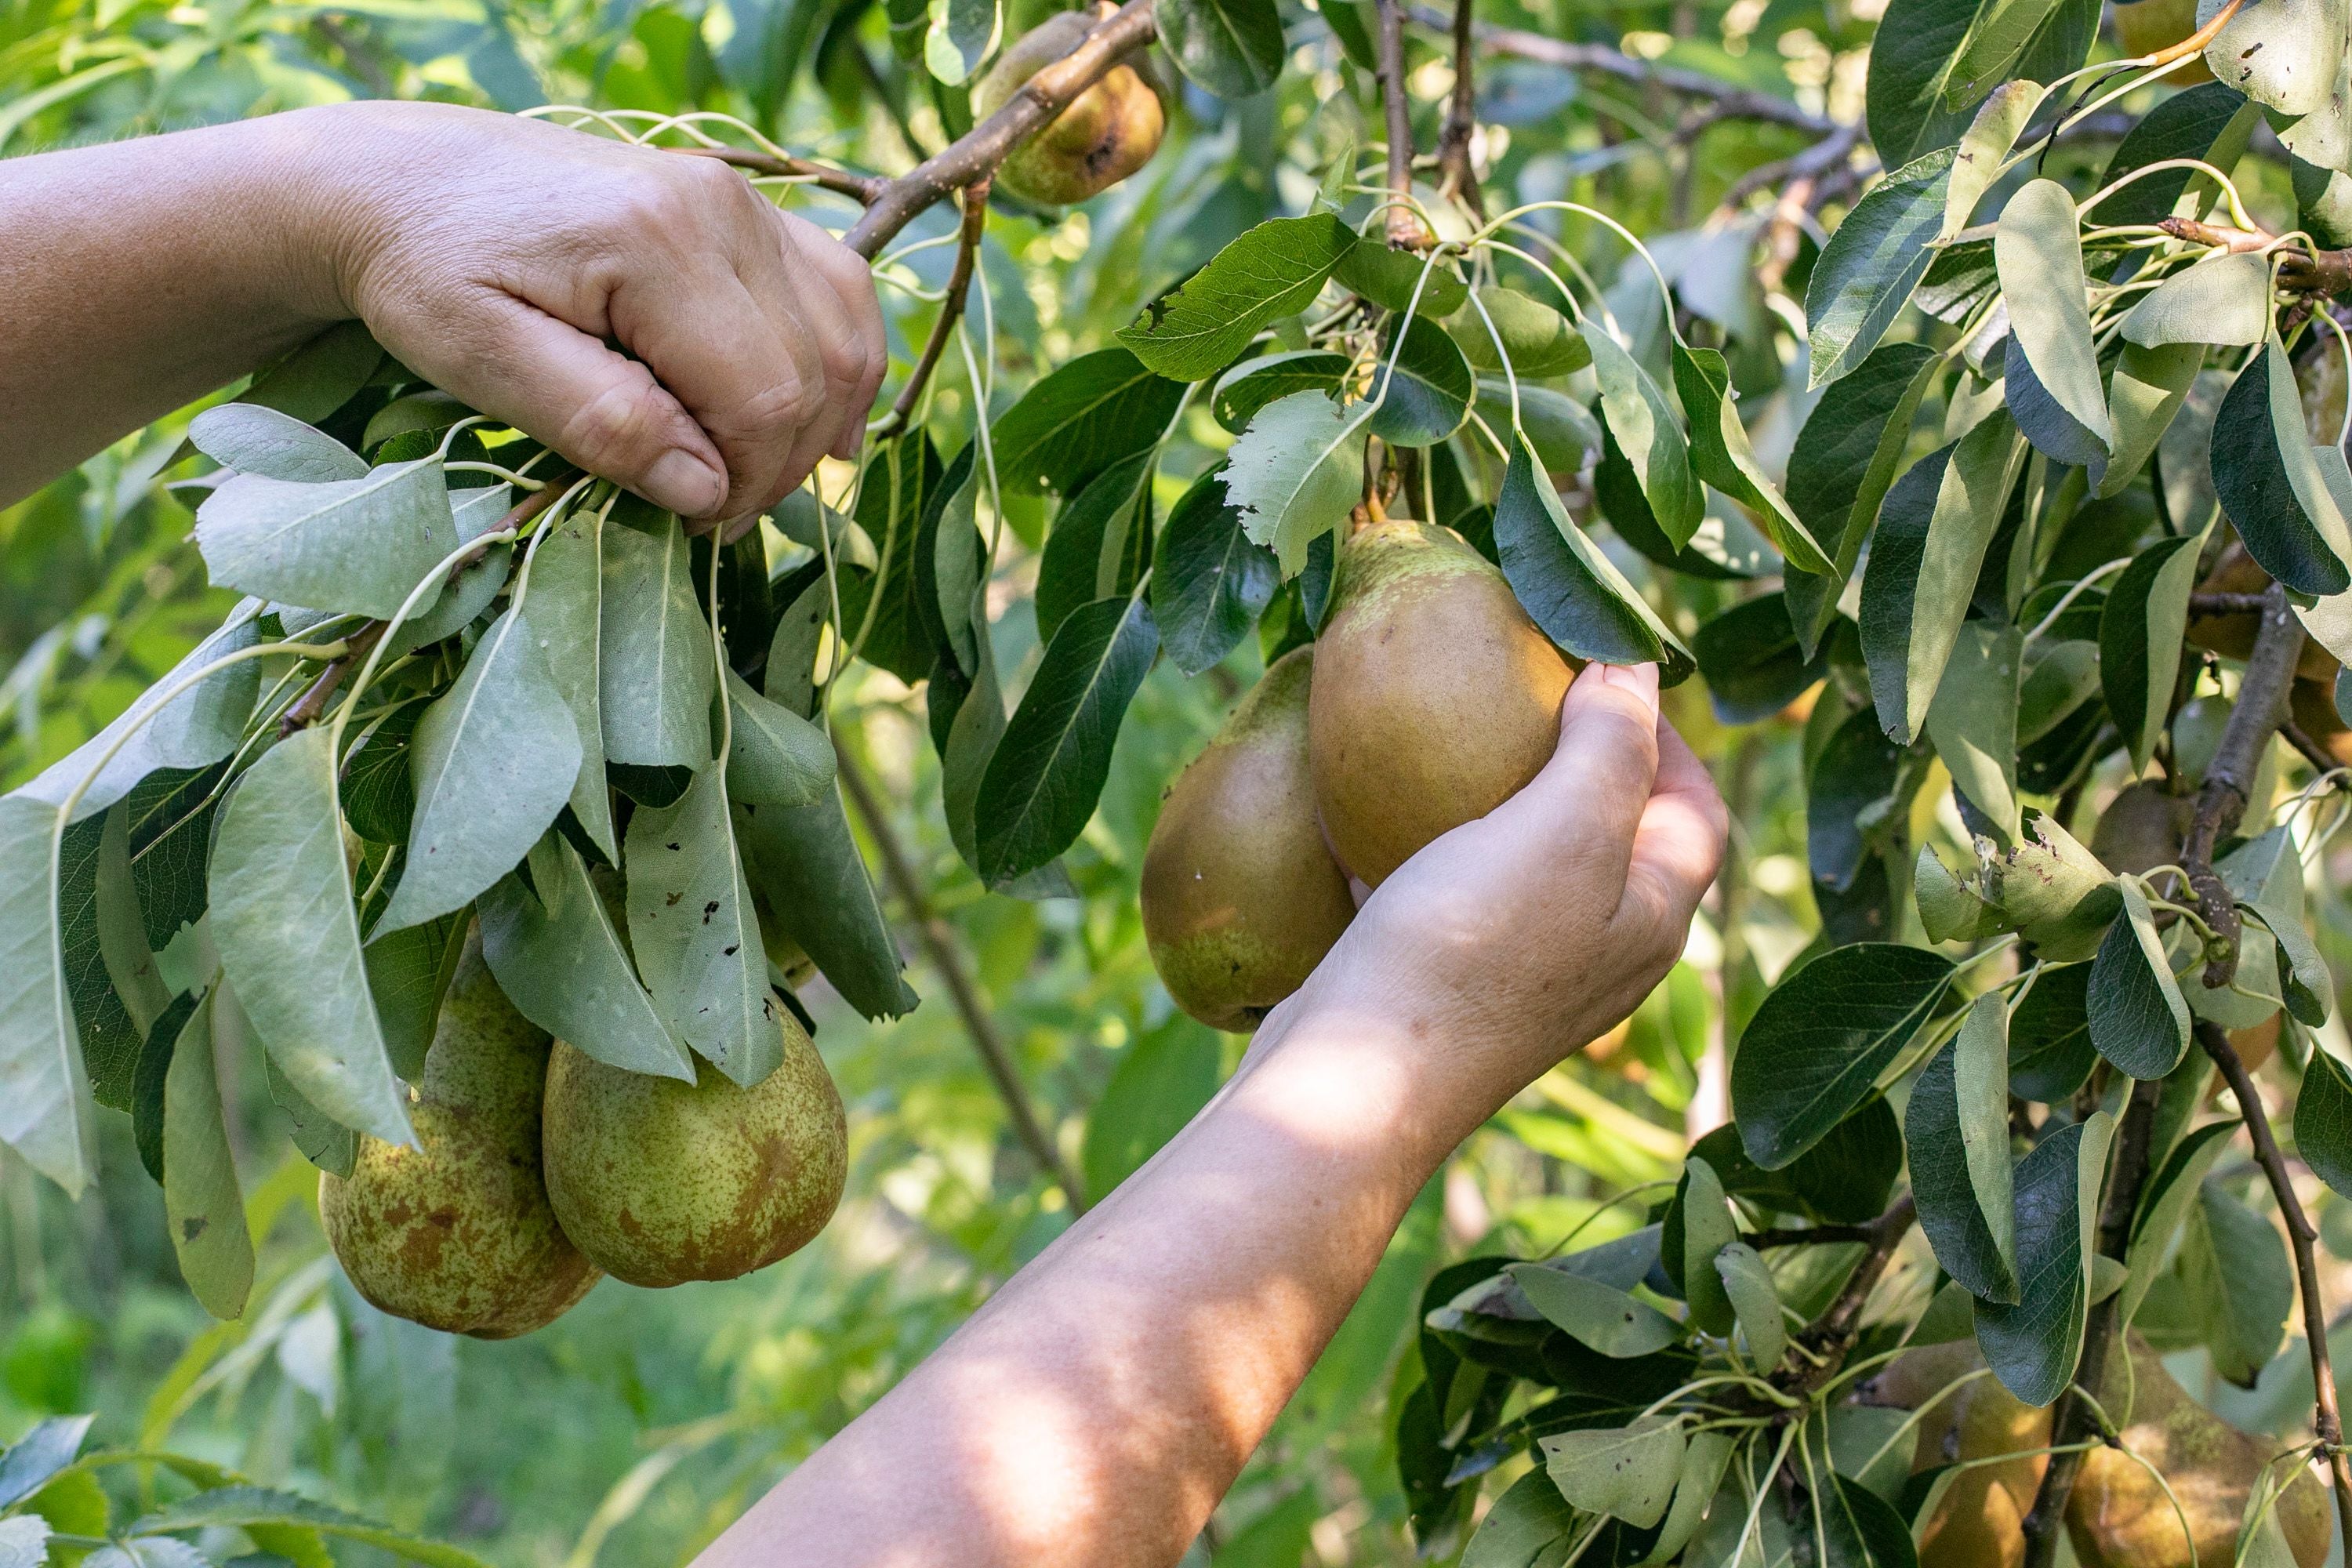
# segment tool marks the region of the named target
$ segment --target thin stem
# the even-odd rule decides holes
[[[861,175],[804,160],[726,145],[666,148],[682,154],[711,158],[757,175],[787,179],[844,195],[870,206],[890,182],[879,176]]]
[[[1880,1215],[1859,1228],[1870,1251],[1858,1264],[1829,1307],[1792,1342],[1805,1356],[1785,1365],[1771,1380],[1776,1387],[1803,1400],[1835,1375],[1857,1337],[1860,1315],[1900,1242],[1917,1218],[1915,1198],[1906,1193]]]
[[[876,439],[887,439],[907,428],[918,403],[931,378],[964,310],[984,228],[988,195],[993,175],[984,174],[964,189],[961,195],[963,213],[958,235],[955,258],[939,316],[916,364],[890,410],[874,432]],[[980,413],[984,421],[984,404]]]
[[[2236,828],[2250,802],[2258,768],[2273,735],[2288,717],[2288,695],[2305,636],[2282,585],[2274,584],[2265,592],[2262,624],[2220,745],[2207,770],[2181,857],[2188,881],[2214,932],[2204,983],[2210,988],[2226,988],[2236,973],[2242,921],[2233,897],[2213,866],[2218,841]]]
[[[2352,1464],[2344,1447],[2344,1430],[2327,1342],[2327,1316],[2321,1298],[2315,1244],[2318,1235],[2294,1191],[2287,1162],[2276,1141],[2257,1088],[2224,1030],[2209,1021],[2200,1020],[2194,1026],[2198,1042],[2221,1070],[2240,1107],[2254,1152],[2286,1225],[2296,1268],[2306,1342],[2315,1388],[2314,1430],[2328,1463],[2342,1539],[2352,1541]]]
[[[846,747],[836,745],[843,787],[878,848],[886,876],[913,924],[929,959],[946,982],[951,998],[1010,1116],[1015,1134],[1040,1167],[1061,1187],[1074,1214],[1083,1214],[1089,1205],[1082,1181],[1051,1137],[1021,1078],[1009,1047],[981,998],[954,934],[930,901],[873,787]]]

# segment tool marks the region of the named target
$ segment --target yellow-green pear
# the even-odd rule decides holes
[[[1558,747],[1560,705],[1572,676],[1566,661],[1527,616],[1500,572],[1451,529],[1393,519],[1362,527],[1340,545],[1328,617],[1318,639],[1309,707],[1310,755],[1318,806],[1331,848],[1344,868],[1375,887],[1414,852],[1449,829],[1486,814],[1532,779]]]
[[[1156,153],[1165,132],[1165,110],[1157,93],[1131,65],[1117,65],[1006,157],[994,176],[998,185],[1022,198],[1044,205],[1064,205],[1087,200],[1136,172]],[[1105,4],[1093,10],[1059,12],[1008,47],[971,90],[974,119],[984,120],[1004,106],[1032,76],[1080,47],[1093,25],[1117,9]]]
[[[600,1276],[560,1230],[543,1183],[541,1159],[542,1098],[551,1037],[521,1016],[499,992],[471,935],[456,969],[419,1080],[408,1092],[416,1147],[404,1147],[362,1135],[350,1177],[321,1173],[319,1205],[329,1242],[355,1289],[377,1308],[432,1328],[495,1340],[525,1333],[553,1320],[585,1295]]]
[[[566,1042],[557,1041],[548,1068],[543,1143],[549,1195],[563,1230],[584,1255],[619,1279],[649,1288],[734,1278],[782,1258],[812,1239],[834,1213],[846,1179],[845,1124],[842,1101],[807,1033],[779,1008],[782,1063],[759,1083],[745,1089],[698,1058],[695,1083],[635,1073],[597,1062]]]
[[[1345,929],[1355,910],[1346,880],[1322,839],[1307,759],[1307,712],[1314,654],[1311,644],[1283,656],[1242,700],[1220,731],[1169,787],[1144,858],[1140,886],[1142,919],[1152,961],[1172,997],[1188,1014],[1219,1030],[1246,1032],[1299,986]]]

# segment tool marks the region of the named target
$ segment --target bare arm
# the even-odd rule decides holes
[[[866,266],[813,224],[776,211],[731,170],[709,160],[640,150],[534,121],[442,105],[368,103],[301,110],[241,123],[0,162],[0,506],[14,500],[111,440],[263,363],[336,321],[360,317],[401,362],[483,412],[515,424],[575,462],[692,518],[742,517],[796,488],[823,454],[854,455],[887,361]]]
[[[805,1563],[877,1568],[1117,1568],[1172,1563],[1183,1552],[1354,1302],[1412,1196],[1456,1144],[1518,1089],[1631,1010],[1670,966],[1721,853],[1724,812],[1702,767],[1657,716],[1654,672],[1591,668],[1567,697],[1560,751],[1537,781],[1486,818],[1446,835],[1385,883],[1305,989],[1267,1020],[1236,1079],[1150,1163],[1059,1239],[898,1388],[794,1471],[704,1554],[701,1568],[759,1568]]]

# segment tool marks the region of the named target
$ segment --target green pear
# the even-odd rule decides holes
[[[362,1136],[351,1176],[321,1173],[319,1201],[327,1238],[355,1289],[379,1309],[432,1328],[495,1340],[524,1333],[551,1321],[584,1296],[600,1276],[560,1230],[543,1183],[541,1161],[542,1097],[551,1037],[521,1016],[499,992],[481,955],[478,934],[470,936],[453,976],[420,1079],[409,1090],[415,1148]]]
[[[746,1089],[698,1059],[695,1083],[638,1074],[597,1062],[566,1042],[556,1042],[547,1072],[544,1147],[549,1197],[566,1235],[597,1266],[628,1283],[651,1287],[735,1278],[781,1259],[812,1239],[834,1213],[846,1179],[845,1121],[841,1100],[808,1035],[779,1008],[783,1061],[765,1079]]]

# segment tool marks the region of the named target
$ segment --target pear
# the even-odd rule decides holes
[[[551,1037],[521,1016],[497,988],[472,934],[454,974],[420,1078],[409,1092],[416,1147],[404,1147],[362,1135],[351,1176],[321,1173],[319,1202],[328,1239],[355,1289],[379,1309],[429,1327],[488,1339],[510,1338],[549,1323],[584,1296],[600,1276],[560,1230],[542,1180],[540,1131]]]
[[[2100,1447],[2088,1453],[2069,1498],[2065,1525],[2083,1568],[2191,1568],[2191,1547],[2164,1491],[2133,1453],[2160,1470],[2189,1520],[2196,1563],[2227,1564],[2256,1479],[2277,1449],[2227,1425],[2187,1394],[2144,1338],[2128,1335],[2128,1359],[2111,1355],[2103,1382],[2102,1404],[2123,1422],[2119,1449]],[[2031,1510],[2049,1457],[2023,1452],[2049,1444],[2053,1412],[2023,1405],[1990,1376],[1979,1376],[1942,1400],[1921,1423],[1913,1458],[1914,1472],[1944,1464],[2015,1456],[1961,1470],[1918,1532],[1921,1568],[2014,1568],[2023,1558],[2022,1521]],[[1984,1363],[1973,1340],[1905,1352],[1875,1381],[1874,1394],[1882,1402],[1915,1409]],[[2281,1531],[2299,1568],[2320,1568],[2333,1536],[2328,1494],[2304,1466],[2273,1507]]]
[[[2187,624],[2187,639],[2189,644],[2241,661],[2250,656],[2261,623],[2258,613],[2231,612],[2220,614],[2192,614]],[[2242,542],[2232,537],[2216,558],[2213,567],[2195,587],[2199,594],[2262,594],[2272,585],[2272,578],[2250,555]],[[2299,679],[2330,685],[2340,664],[2316,638],[2307,638],[2300,654],[2297,670]],[[2116,7],[2119,25],[2125,12],[2174,0],[2139,0],[2139,5]],[[2200,79],[2181,76],[2182,86]]]
[[[998,186],[1040,205],[1059,206],[1084,201],[1134,174],[1156,153],[1165,131],[1165,110],[1157,93],[1132,66],[1119,64],[1014,150],[1001,164],[994,178]],[[1101,5],[1094,12],[1066,11],[1056,14],[1008,47],[971,91],[971,110],[976,120],[984,120],[1009,102],[1030,76],[1076,49],[1097,19],[1111,15],[1117,6]]]
[[[1309,705],[1309,745],[1317,804],[1331,848],[1344,868],[1375,887],[1414,852],[1449,829],[1486,814],[1532,779],[1557,749],[1560,704],[1571,678],[1568,664],[1526,615],[1499,571],[1450,529],[1393,519],[1359,529],[1338,552],[1328,620],[1318,639]]]
[[[2190,1563],[2226,1564],[2233,1560],[2236,1537],[2260,1474],[2276,1452],[2275,1446],[2237,1431],[2194,1400],[2169,1373],[2154,1350],[2134,1334],[2128,1380],[2119,1358],[2111,1357],[2105,1383],[2105,1406],[2122,1424],[2121,1443],[2162,1473],[2189,1522],[2191,1536],[2184,1539],[2179,1516],[2148,1469],[2124,1452],[2101,1447],[2087,1455],[2066,1512],[2069,1533],[2084,1568],[2190,1568]],[[2326,1560],[2333,1531],[2329,1494],[2305,1466],[2294,1466],[2284,1495],[2273,1505],[2275,1520],[2299,1568],[2318,1568]]]
[[[846,1172],[845,1123],[841,1100],[806,1032],[779,1008],[783,1061],[761,1082],[745,1089],[700,1059],[693,1084],[609,1067],[559,1040],[547,1070],[544,1147],[549,1197],[566,1235],[597,1267],[631,1284],[660,1288],[692,1280],[732,1279],[776,1261],[805,1245],[830,1218],[843,1190]]]
[[[1151,958],[1171,994],[1188,1014],[1217,1029],[1245,1033],[1299,986],[1345,929],[1355,911],[1346,879],[1322,841],[1307,760],[1307,715],[1314,652],[1310,644],[1276,659],[1205,749],[1170,786],[1149,843],[1141,872],[1141,916]]]
[[[2136,58],[2152,54],[2183,41],[2196,31],[2198,7],[2194,0],[2129,0],[2112,8],[2116,43],[2126,56]],[[2215,79],[2201,56],[2167,74],[2166,83],[2184,88]]]
[[[2143,781],[2128,784],[2108,804],[2095,826],[2090,845],[2093,854],[2112,871],[2141,875],[2157,867],[2180,864],[2183,843],[2196,805],[2192,797],[2169,795],[2159,784]]]

